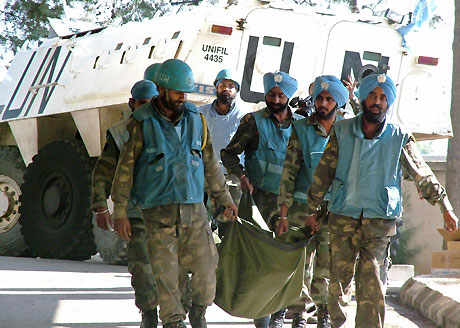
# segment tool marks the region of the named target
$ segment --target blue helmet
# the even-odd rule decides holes
[[[162,63],[157,72],[154,81],[157,85],[157,86],[179,91],[189,93],[194,91],[194,76],[192,71],[188,64],[178,59],[170,59]]]
[[[214,84],[215,88],[217,88],[218,84],[224,80],[229,80],[233,81],[236,85],[237,91],[241,90],[240,89],[240,86],[238,82],[237,82],[233,73],[228,69],[222,69],[217,75],[215,79]]]
[[[158,91],[156,86],[152,81],[148,80],[141,80],[137,82],[136,82],[131,89],[131,97],[134,99],[150,99],[158,96]]]
[[[156,74],[158,70],[161,65],[161,63],[155,63],[149,66],[148,66],[144,72],[144,80],[149,80],[153,82]]]

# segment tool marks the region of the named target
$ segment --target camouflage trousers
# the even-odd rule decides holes
[[[311,295],[312,269],[315,251],[314,238],[306,248],[306,257],[305,268],[304,281],[300,297],[293,303],[287,306],[289,311],[295,313],[300,313],[305,311],[309,308],[314,305]],[[302,203],[297,202],[293,202],[293,205],[289,208],[288,215],[288,219],[290,226],[299,227],[305,227],[305,219],[306,215],[307,205]]]
[[[329,219],[331,264],[328,307],[333,327],[341,327],[346,321],[345,309],[351,298],[351,291],[353,276],[355,280],[357,311],[355,322],[355,328],[384,328],[385,308],[383,286],[380,280],[380,267],[386,256],[386,251],[390,236],[395,233],[395,220],[367,218],[356,219],[331,213]]]
[[[131,275],[131,284],[135,292],[135,304],[141,311],[154,310],[158,305],[158,297],[155,282],[150,263],[147,247],[144,221],[140,218],[130,218],[131,232],[131,240],[127,243],[128,257],[128,270]]]
[[[311,285],[311,296],[316,306],[327,304],[329,285],[330,261],[329,243],[330,241],[329,231],[327,219],[327,213],[322,220],[322,224],[319,230],[313,238],[311,243],[314,248],[314,252],[313,275]]]
[[[159,295],[160,311],[160,318],[164,324],[186,319],[186,313],[181,301],[181,296],[185,289],[185,274],[189,272],[192,276],[190,286],[190,298],[194,304],[205,306],[211,305],[215,297],[216,283],[215,271],[218,263],[218,256],[207,217],[206,209],[203,203],[195,204],[171,204],[142,211],[145,222],[152,270],[156,282]]]
[[[275,232],[277,221],[279,217],[278,195],[273,193],[254,188],[252,195],[252,197],[260,213],[270,229]]]

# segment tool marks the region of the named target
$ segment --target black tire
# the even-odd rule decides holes
[[[19,208],[20,204],[19,199],[21,192],[20,186],[23,182],[24,177],[24,173],[26,169],[20,153],[16,146],[5,146],[0,148],[0,194],[1,198],[0,221],[0,256],[16,256],[23,255],[27,248],[24,242],[21,232],[21,228],[19,222]]]
[[[93,221],[93,229],[94,239],[96,246],[100,256],[105,263],[119,265],[127,265],[128,252],[127,247],[127,242],[121,238],[112,231],[102,229],[97,226],[96,220],[94,214]]]
[[[45,146],[33,157],[33,161],[27,168],[22,187],[21,205],[20,210],[21,214],[20,221],[25,242],[32,253],[36,256],[44,258],[79,260],[85,260],[96,254],[96,248],[92,231],[92,214],[90,210],[91,176],[93,165],[82,142],[78,140],[57,140]]]

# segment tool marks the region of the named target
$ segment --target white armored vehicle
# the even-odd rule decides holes
[[[263,100],[262,76],[265,72],[279,70],[288,72],[299,80],[299,96],[308,96],[308,87],[317,75],[332,74],[345,79],[350,74],[359,80],[369,71],[387,72],[398,85],[398,93],[392,112],[392,119],[407,125],[420,139],[451,135],[449,116],[450,99],[439,102],[443,90],[431,80],[437,71],[437,58],[412,55],[403,45],[401,35],[382,17],[374,17],[369,21],[361,21],[356,13],[341,18],[326,12],[318,13],[311,7],[279,8],[275,2],[246,0],[223,7],[201,8],[192,12],[114,27],[108,27],[47,39],[37,49],[18,51],[0,87],[0,255],[19,255],[27,248],[32,255],[47,258],[73,259],[84,260],[96,253],[91,212],[89,208],[92,167],[104,144],[106,129],[119,120],[127,106],[131,86],[143,77],[145,67],[174,57],[186,61],[195,72],[196,92],[189,95],[189,100],[199,104],[214,100],[213,79],[222,68],[234,69],[241,82],[240,100],[250,107]],[[430,114],[433,106],[432,99],[436,99],[436,117]],[[359,34],[359,40],[352,39]]]

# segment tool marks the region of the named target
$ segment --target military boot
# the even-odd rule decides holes
[[[207,326],[205,316],[207,306],[202,306],[192,303],[192,305],[189,314],[189,320],[192,327],[193,328],[206,328]]]
[[[180,321],[163,324],[163,328],[187,328],[183,321],[181,319]]]
[[[287,310],[286,308],[282,308],[282,309],[275,313],[271,315],[269,326],[269,328],[282,328],[284,323],[285,313],[286,315]]]
[[[326,303],[318,306],[318,312],[317,310],[318,316],[318,321],[317,328],[331,328],[331,322]]]
[[[306,328],[307,326],[307,315],[306,311],[304,312],[299,313],[295,313],[293,314],[292,323],[292,328]]]
[[[270,316],[267,316],[265,317],[254,319],[254,324],[256,328],[269,328]]]
[[[158,325],[158,316],[157,309],[153,309],[155,310],[151,310],[143,311],[142,314],[142,321],[140,327],[141,328],[156,328]]]

